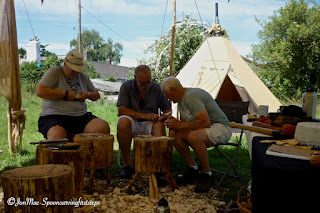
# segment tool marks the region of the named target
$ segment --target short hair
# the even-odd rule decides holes
[[[179,80],[180,79],[178,79],[174,77],[167,77],[163,82],[161,86],[163,92],[169,92],[171,88],[179,88],[179,87],[181,88],[182,86]]]
[[[140,72],[151,73],[151,70],[149,66],[145,65],[138,65],[135,69],[135,73],[134,74],[136,75]]]

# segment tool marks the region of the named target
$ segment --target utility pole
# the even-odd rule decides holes
[[[82,48],[81,41],[82,43],[81,38],[81,0],[79,0],[78,8],[79,10],[78,23],[79,21],[79,29],[78,44],[79,51],[80,53],[82,52]]]
[[[173,0],[173,18],[172,33],[171,46],[171,50],[170,65],[170,76],[172,76],[173,62],[174,45],[175,33],[175,28],[176,12],[176,0]]]

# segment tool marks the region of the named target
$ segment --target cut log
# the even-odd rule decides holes
[[[73,205],[52,205],[54,201],[62,203],[66,203],[62,201],[72,201],[72,183],[72,168],[66,165],[60,165],[49,164],[45,165],[39,165],[24,167],[6,171],[1,174],[4,194],[5,213],[18,212],[38,213],[49,212],[51,213],[56,212],[64,213],[73,212]]]
[[[147,135],[141,135],[134,138],[134,150],[135,170],[135,174],[128,187],[126,191],[128,194],[132,188],[134,183],[139,177],[141,172],[146,172],[150,173],[149,180],[149,199],[159,199],[159,194],[158,187],[156,178],[155,173],[164,173],[165,178],[172,188],[174,190],[179,188],[176,184],[169,171],[171,169],[172,155],[173,146],[174,138],[164,136],[158,137]]]
[[[38,145],[37,148],[37,153],[36,157],[37,163],[38,165],[51,164],[60,164],[69,165],[72,169],[73,195],[78,198],[83,196],[82,191],[83,191],[84,179],[84,154],[82,146],[78,147],[77,146],[75,150],[60,150],[48,149],[50,148],[43,146],[45,145]]]
[[[154,173],[168,171],[171,169],[172,156],[173,144],[174,138],[162,136],[163,137],[147,136],[139,136],[134,138],[134,151],[135,171],[140,172],[147,172]]]
[[[90,176],[90,189],[92,192],[94,177],[94,170],[103,168],[106,169],[106,175],[108,183],[112,182],[109,169],[113,162],[113,152],[114,136],[109,134],[97,133],[83,133],[75,135],[73,141],[82,145],[84,150],[84,169],[91,169]]]

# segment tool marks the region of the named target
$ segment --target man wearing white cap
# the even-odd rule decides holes
[[[68,138],[70,133],[76,134],[81,133],[110,133],[110,128],[107,122],[95,116],[91,113],[87,111],[87,107],[85,101],[87,99],[94,101],[100,99],[100,94],[89,78],[84,72],[88,69],[88,65],[83,60],[83,56],[80,52],[70,51],[63,60],[64,64],[62,67],[58,66],[52,67],[46,72],[39,82],[36,88],[36,95],[43,99],[42,111],[38,123],[39,132],[43,134],[45,138],[50,139]]]

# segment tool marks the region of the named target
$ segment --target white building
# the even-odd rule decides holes
[[[37,38],[36,35],[34,39],[29,41],[26,46],[27,57],[26,60],[27,62],[38,61],[40,60],[40,42],[37,41]]]

